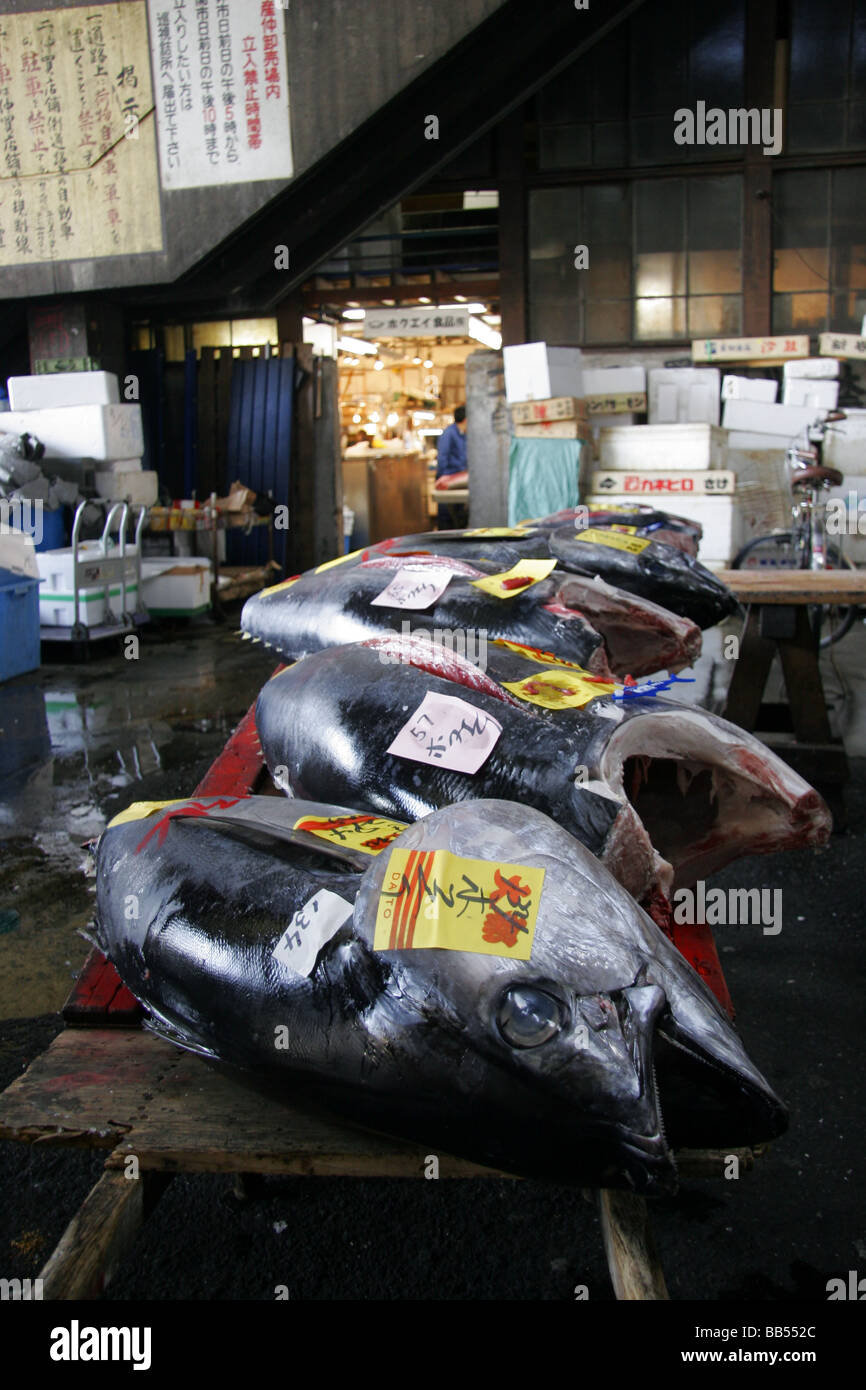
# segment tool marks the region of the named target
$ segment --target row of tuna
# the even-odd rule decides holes
[[[671,939],[671,895],[744,854],[820,845],[829,833],[829,813],[818,795],[760,742],[721,719],[663,694],[700,652],[700,630],[735,607],[727,589],[696,561],[699,527],[646,508],[628,515],[556,516],[505,531],[449,532],[393,539],[278,585],[246,602],[241,627],[293,663],[266,682],[255,708],[261,748],[277,795],[211,797],[130,807],[99,840],[98,941],[149,1013],[150,1026],[179,1044],[270,1085],[287,1098],[320,1104],[354,1122],[512,1172],[655,1194],[675,1190],[677,1148],[748,1146],[777,1136],[787,1123],[784,1107],[747,1055],[728,1015]],[[453,638],[472,631],[484,640],[484,660],[471,661]]]

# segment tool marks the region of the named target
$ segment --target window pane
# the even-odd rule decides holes
[[[842,332],[860,333],[863,319],[866,314],[866,291],[860,289],[860,293],[835,293],[832,298],[833,308],[831,320],[832,329]]]
[[[687,257],[682,253],[655,253],[646,255],[640,255],[635,258],[635,291],[638,296],[651,297],[660,297],[685,294],[686,290],[686,269]]]
[[[690,338],[702,337],[737,336],[741,335],[742,311],[742,297],[738,295],[705,295],[688,298],[688,334]]]
[[[827,285],[829,277],[829,254],[825,247],[805,247],[796,249],[780,250],[775,251],[773,283],[774,290],[781,292],[803,290],[817,290]]]
[[[597,168],[615,168],[625,165],[628,157],[627,126],[624,121],[596,123],[593,128],[593,163]]]
[[[778,175],[773,180],[774,230],[775,247],[773,289],[784,295],[787,291],[816,290],[827,283],[829,272],[828,254],[830,185],[828,171],[815,172],[791,172]],[[792,327],[786,315],[794,310],[783,309],[781,300],[778,312],[784,316],[778,323],[774,320],[774,332],[790,331]]]
[[[202,346],[210,346],[219,347],[231,345],[231,325],[228,321],[193,324],[192,333],[192,343],[197,352]]]
[[[691,294],[739,293],[741,289],[741,259],[739,251],[690,251],[688,258],[688,287]]]
[[[681,298],[673,299],[644,299],[640,298],[635,301],[635,338],[640,341],[647,341],[655,339],[664,340],[686,337],[686,323],[685,300]]]
[[[785,150],[791,152],[823,151],[841,148],[845,145],[846,103],[839,101],[822,103],[808,103],[801,105],[791,105],[788,112],[787,128],[784,134]]]
[[[542,300],[533,304],[531,315],[531,335],[533,341],[543,340],[553,345],[572,345],[581,343],[583,339],[579,306],[576,302],[569,303],[561,298],[551,300]]]
[[[682,250],[684,245],[685,221],[683,213],[683,181],[679,179],[648,181],[637,181],[633,186],[635,213],[635,248],[637,252],[676,251]]]
[[[817,334],[830,328],[827,319],[828,297],[826,293],[802,293],[798,294],[773,294],[773,333]]]
[[[630,301],[610,301],[596,300],[587,302],[585,309],[585,344],[618,343],[627,343],[631,336],[630,326],[631,308]]]
[[[539,140],[539,163],[541,169],[572,168],[589,165],[592,161],[592,127],[587,124],[542,127]]]
[[[850,14],[849,0],[833,0],[832,4],[815,4],[813,0],[791,0],[790,20],[791,24],[789,85],[789,99],[793,102],[834,98],[846,95]]]

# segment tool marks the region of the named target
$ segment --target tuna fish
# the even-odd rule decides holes
[[[785,1128],[785,1111],[698,976],[592,855],[542,814],[495,799],[448,807],[409,827],[370,825],[346,808],[259,798],[207,798],[130,808],[104,831],[97,850],[98,941],[162,1035],[294,1103],[318,1105],[354,1123],[516,1173],[585,1185],[620,1186],[651,1194],[675,1190],[677,1147],[732,1147],[771,1139]]]
[[[433,631],[440,622],[472,633],[483,629],[483,617],[493,618],[495,633],[485,629],[485,637],[516,634],[519,628],[527,639],[531,628],[544,643],[567,640],[574,658],[598,673],[641,676],[665,669],[677,671],[695,663],[701,652],[701,634],[696,625],[650,602],[603,582],[554,570],[544,585],[536,584],[522,597],[491,598],[475,589],[472,582],[496,574],[498,564],[480,557],[471,562],[454,556],[368,554],[356,564],[308,574],[255,596],[244,608],[242,627],[294,659],[322,647],[392,630],[405,631],[414,627]],[[379,596],[389,587],[397,570],[417,570],[422,580],[437,572],[453,575],[446,590],[430,610],[415,608],[409,595],[407,608],[379,607]],[[416,602],[425,602],[431,593],[422,585]]]
[[[423,640],[390,638],[324,651],[297,664],[267,682],[257,701],[256,720],[267,765],[286,790],[319,800],[345,798],[367,810],[413,818],[458,800],[498,796],[544,811],[594,853],[637,900],[651,907],[655,898],[711,874],[739,856],[821,844],[830,834],[830,815],[820,796],[758,740],[731,724],[696,707],[677,703],[638,685],[616,688],[548,653],[492,644],[484,674],[454,654]]]
[[[592,506],[566,509],[556,513],[524,523],[528,528],[552,531],[569,524],[574,527],[576,522],[596,528],[624,527],[633,528],[638,535],[669,544],[696,558],[703,531],[700,523],[641,504],[615,504],[605,507]]]

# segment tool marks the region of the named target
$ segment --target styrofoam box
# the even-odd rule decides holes
[[[70,547],[36,553],[36,558],[41,580],[39,598],[40,626],[70,627],[74,625],[74,599],[73,552]],[[92,551],[94,563],[94,582],[88,584],[87,566],[83,570],[81,587],[79,591],[79,621],[89,626],[99,625],[107,618],[106,584],[100,580],[98,568],[100,554],[98,542],[80,544],[78,552]],[[120,584],[112,584],[110,590],[112,609],[118,611],[121,590]],[[137,604],[136,585],[127,586],[127,606]]]
[[[100,462],[99,472],[111,473],[142,472],[142,458],[130,458],[128,459],[107,460]],[[94,460],[86,460],[90,465],[94,466]]]
[[[786,361],[783,365],[783,374],[785,379],[791,378],[830,379],[839,378],[839,360],[831,357],[817,357]]]
[[[785,435],[772,435],[743,431],[727,431],[728,449],[743,450],[784,450],[791,444],[791,439]]]
[[[840,548],[844,556],[858,565],[866,564],[866,534],[860,534],[857,530],[858,523],[866,533],[866,478],[861,474],[849,474],[844,476],[842,486],[832,489],[825,495],[829,498],[840,498],[845,503],[848,523],[853,529],[853,534],[846,533],[842,536],[828,535],[829,543]]]
[[[102,371],[39,374],[8,378],[10,410],[17,411],[49,409],[85,405],[119,404],[118,380],[115,374]]]
[[[581,365],[582,353],[579,348],[551,348],[544,342],[506,346],[503,351],[506,400],[508,404],[538,399],[567,396],[580,398],[584,395]]]
[[[189,614],[209,608],[211,604],[212,569],[210,560],[203,558],[172,557],[142,559],[142,597],[147,610],[160,614]]]
[[[721,400],[738,399],[761,401],[775,404],[778,390],[778,383],[773,380],[745,377],[734,375],[725,375],[722,380]]]
[[[139,404],[88,405],[84,404],[48,409],[6,412],[3,421],[4,430],[19,433],[30,432],[45,445],[45,459],[51,458],[107,460],[140,457],[144,451],[141,411]]]
[[[641,366],[625,366],[602,368],[583,368],[583,392],[585,396],[606,396],[628,394],[638,394],[646,392],[646,370]]]
[[[790,442],[824,413],[818,408],[808,406],[777,404],[737,399],[731,399],[724,402],[723,427],[730,430],[769,434],[786,437]]]
[[[590,490],[595,496],[610,493],[625,494],[661,505],[668,503],[673,507],[675,498],[681,495],[705,495],[712,496],[733,495],[736,490],[736,476],[732,471],[715,469],[692,472],[679,472],[665,473],[657,471],[613,472],[594,471],[590,479]]]
[[[788,405],[816,407],[827,410],[835,410],[838,401],[839,385],[838,380],[825,380],[805,378],[789,378],[784,382],[783,404]]]
[[[725,467],[724,461],[726,442],[724,431],[717,427],[702,423],[679,423],[605,427],[599,433],[600,468],[604,471],[616,470],[639,471],[649,470],[676,471],[693,471]]]
[[[828,429],[824,445],[824,463],[846,474],[866,475],[866,408],[845,408],[845,420],[833,424]]]
[[[679,516],[699,522],[704,530],[699,547],[699,558],[702,563],[728,564],[743,544],[743,528],[741,508],[737,496],[727,497],[713,497],[702,495],[678,495],[671,499],[671,509]],[[587,500],[588,505],[598,504],[602,506],[611,501],[635,501],[633,493],[612,496],[608,493],[604,496],[592,495]]]
[[[720,370],[714,367],[696,368],[651,368],[648,373],[648,416],[650,424],[695,423],[719,424]]]
[[[135,472],[97,472],[95,481],[98,494],[105,499],[112,501],[126,501],[136,505],[150,506],[156,503],[158,496],[158,476],[156,472],[148,470]]]

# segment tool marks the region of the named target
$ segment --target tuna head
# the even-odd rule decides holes
[[[736,1145],[771,1138],[784,1128],[784,1109],[746,1055],[738,1036],[702,982],[650,919],[588,851],[546,817],[516,803],[488,800],[445,807],[407,829],[364,875],[355,906],[355,931],[389,968],[389,986],[364,1014],[372,1050],[381,1050],[385,1036],[411,1063],[403,1117],[416,1137],[432,1142],[437,1133],[453,1151],[515,1171],[593,1185],[628,1186],[645,1193],[671,1191],[677,1186],[673,1146]],[[435,1130],[428,1108],[442,1106]]]

